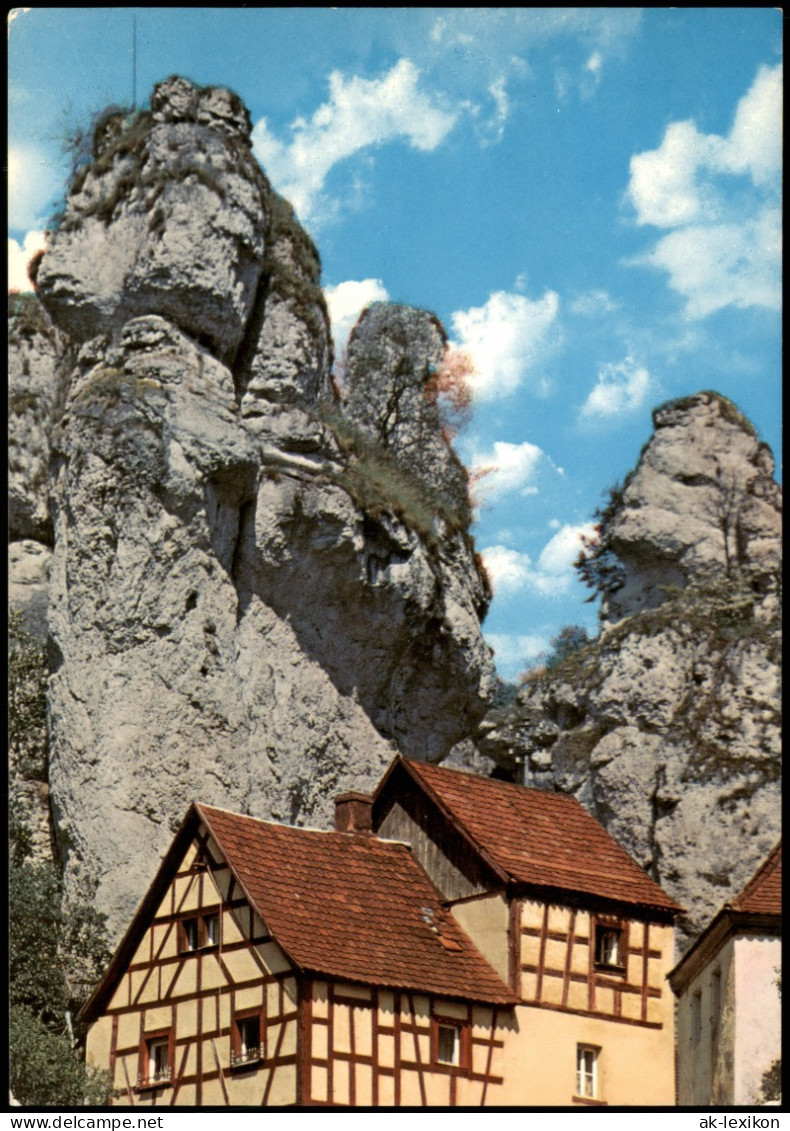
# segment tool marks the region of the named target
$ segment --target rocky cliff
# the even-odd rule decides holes
[[[88,884],[116,933],[123,929],[190,799],[296,823],[327,824],[334,793],[372,787],[395,750],[488,773],[494,764],[536,786],[574,793],[685,907],[686,939],[745,881],[775,842],[779,829],[780,496],[770,452],[730,402],[710,392],[661,406],[638,465],[609,499],[581,570],[601,600],[601,636],[548,670],[531,672],[512,701],[485,714],[494,690],[492,664],[479,627],[490,597],[470,536],[466,474],[444,437],[437,391],[447,355],[445,330],[432,314],[393,304],[372,305],[353,331],[340,386],[332,383],[332,351],[317,250],[251,156],[249,116],[235,94],[173,78],[155,87],[149,111],[107,113],[97,121],[90,152],[76,170],[61,223],[34,271],[39,296],[10,300],[10,596],[50,653],[48,773],[19,782],[44,849],[48,806],[69,892]]]
[[[681,940],[691,938],[756,869],[780,836],[780,648],[781,490],[773,478],[773,457],[732,403],[714,393],[703,393],[661,406],[654,413],[655,430],[623,487],[615,489],[601,515],[600,534],[581,569],[602,598],[601,636],[550,668],[529,673],[512,703],[489,714],[478,732],[479,749],[512,772],[520,762],[528,784],[573,793],[688,911],[681,924]]]
[[[42,378],[58,408],[55,424],[30,439],[24,505],[49,533],[50,783],[55,829],[70,886],[96,881],[96,903],[122,928],[191,798],[295,823],[326,824],[336,791],[372,787],[396,748],[413,757],[439,759],[476,726],[491,696],[492,664],[479,627],[490,597],[472,549],[463,472],[442,438],[425,385],[442,361],[446,338],[433,317],[407,307],[381,306],[357,327],[343,401],[331,385],[331,341],[316,249],[250,155],[250,118],[235,94],[173,78],[155,87],[149,112],[106,114],[95,126],[92,154],[72,182],[63,219],[35,271],[53,356],[75,355],[66,379]],[[377,435],[364,411],[373,393],[409,408],[397,435]],[[40,467],[48,466],[48,502],[31,492]],[[385,350],[371,350],[370,327]],[[398,453],[407,442],[415,446],[406,461]]]

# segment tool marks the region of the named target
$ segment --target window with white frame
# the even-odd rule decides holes
[[[169,1084],[171,1080],[172,1070],[171,1058],[172,1046],[170,1031],[162,1031],[144,1037],[141,1047],[140,1064],[138,1076],[138,1087],[149,1088]]]
[[[600,1049],[596,1047],[587,1045],[577,1045],[577,1068],[576,1095],[583,1098],[594,1099],[599,1097],[599,1077],[598,1066]]]
[[[436,1059],[440,1063],[458,1066],[460,1053],[460,1029],[454,1025],[440,1023],[437,1027],[437,1046]]]
[[[622,923],[597,920],[594,929],[594,957],[596,966],[610,969],[621,970],[625,967],[624,941],[624,929]]]
[[[231,1035],[231,1067],[235,1067],[253,1064],[262,1059],[264,1054],[261,1037],[261,1014],[259,1009],[242,1012],[235,1015]]]

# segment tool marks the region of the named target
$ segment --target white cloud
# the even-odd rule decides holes
[[[540,571],[548,577],[572,577],[572,566],[582,548],[581,536],[591,537],[594,531],[593,524],[588,523],[580,525],[564,524],[552,537],[539,555],[538,564]]]
[[[534,301],[521,294],[499,291],[492,293],[484,306],[455,312],[451,316],[453,334],[459,347],[469,352],[477,370],[470,382],[475,395],[483,399],[511,393],[526,381],[539,379],[533,370],[545,358],[557,341],[556,325],[559,307],[558,294],[547,290],[542,298]]]
[[[324,295],[328,305],[336,353],[340,353],[346,346],[350,332],[364,308],[373,302],[387,300],[389,295],[381,280],[371,278],[362,280],[348,280],[334,286],[324,287]]]
[[[636,365],[630,357],[619,363],[607,363],[600,367],[596,384],[589,394],[580,413],[585,417],[611,417],[633,412],[641,406],[651,388],[651,381],[647,369]]]
[[[536,472],[539,462],[544,454],[541,448],[529,442],[515,444],[503,441],[496,441],[490,451],[474,454],[471,461],[472,473],[488,472],[479,481],[476,488],[477,492],[487,500],[499,497],[511,491],[520,490],[522,494],[535,494],[538,488],[529,482]]]
[[[532,574],[531,561],[528,555],[501,545],[495,545],[485,549],[482,553],[486,571],[491,581],[494,592],[498,595],[519,590],[528,582]]]
[[[45,247],[46,238],[44,231],[28,231],[25,236],[21,246],[15,239],[8,238],[8,291],[30,292],[33,288],[27,274],[27,265],[34,253]]]
[[[442,106],[439,96],[429,94],[419,88],[420,71],[407,59],[401,59],[391,70],[380,78],[370,80],[355,76],[347,78],[337,70],[329,76],[329,99],[317,109],[309,120],[298,118],[291,126],[291,141],[285,142],[272,135],[265,118],[258,122],[253,132],[254,147],[266,171],[280,192],[291,201],[303,221],[313,216],[321,204],[320,198],[328,175],[332,168],[365,148],[403,138],[415,149],[425,152],[435,150],[455,124],[459,111]]]
[[[8,225],[11,230],[25,231],[44,227],[48,207],[61,182],[61,171],[43,151],[31,145],[25,146],[16,145],[9,148],[8,155]]]
[[[619,309],[619,304],[613,300],[605,290],[593,290],[579,295],[571,302],[569,308],[572,313],[582,317],[597,318],[603,314],[612,313]]]
[[[490,576],[495,595],[513,593],[526,588],[545,598],[561,597],[570,591],[574,580],[573,563],[582,549],[582,535],[591,536],[594,530],[593,524],[580,525],[563,524],[543,548],[535,565],[528,555],[501,545],[484,548],[481,552],[486,569]]]
[[[537,658],[542,653],[547,651],[550,645],[548,637],[538,635],[500,634],[491,634],[485,633],[485,640],[495,652],[497,671],[506,678],[512,678],[525,667],[526,663]]]
[[[729,135],[701,134],[692,121],[670,123],[659,149],[636,154],[631,161],[631,174],[627,195],[635,211],[637,224],[675,230],[661,238],[652,251],[630,261],[632,265],[653,266],[668,271],[670,286],[686,299],[686,316],[698,319],[726,306],[779,308],[781,271],[779,206],[782,132],[782,67],[772,67],[761,67],[749,91],[739,100]]]
[[[781,269],[782,224],[779,208],[766,208],[741,224],[695,225],[665,235],[650,253],[640,258],[639,262],[661,268],[669,273],[669,285],[686,298],[686,316],[693,319],[702,318],[728,305],[743,308],[758,306],[779,311],[782,300]]]

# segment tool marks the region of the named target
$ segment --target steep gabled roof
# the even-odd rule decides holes
[[[193,802],[104,977],[81,1012],[80,1018],[90,1023],[102,1012],[137,948],[201,822],[205,824],[253,908],[296,969],[334,979],[493,1004],[513,1004],[517,999],[440,903],[440,896],[405,844],[383,841],[372,835],[307,830],[280,825]]]
[[[493,1003],[511,1003],[516,999],[440,903],[440,896],[405,844],[383,841],[372,835],[307,830],[270,823],[201,805],[197,807],[250,901],[279,945],[298,968],[339,979]]]
[[[781,915],[782,877],[782,854],[780,841],[739,894],[726,905],[736,911],[749,914],[770,914]]]
[[[543,791],[398,757],[374,795],[380,799],[392,774],[401,765],[505,882],[588,895],[615,902],[655,909],[671,914],[681,909],[641,868],[576,799],[565,795]]]
[[[777,937],[781,930],[781,882],[782,874],[780,841],[738,895],[725,904],[668,975],[674,992],[679,995],[696,976],[719,952],[727,939],[736,934],[758,934]]]

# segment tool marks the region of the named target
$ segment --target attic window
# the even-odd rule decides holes
[[[192,951],[198,949],[199,943],[199,919],[196,917],[185,919],[180,921],[180,951]]]
[[[594,937],[594,956],[596,968],[620,972],[625,969],[625,931],[622,922],[606,920],[599,920],[595,922]]]
[[[220,936],[219,913],[211,912],[203,915],[186,918],[179,921],[179,948],[181,952],[187,952],[219,945]]]

